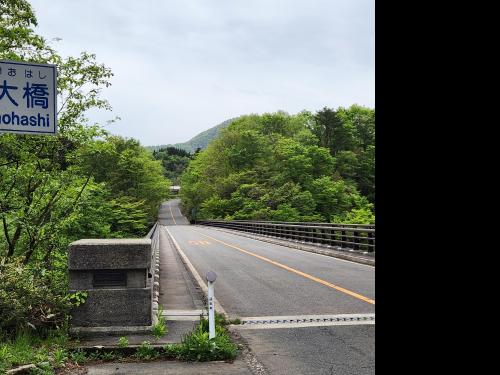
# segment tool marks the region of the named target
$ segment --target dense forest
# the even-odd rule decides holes
[[[156,219],[158,207],[169,195],[170,181],[164,177],[163,165],[135,140],[113,136],[97,125],[91,125],[85,114],[94,108],[111,109],[109,103],[100,96],[100,90],[110,85],[111,70],[97,61],[94,55],[84,52],[78,57],[62,57],[44,39],[33,31],[38,22],[29,3],[23,0],[0,1],[0,59],[56,64],[58,72],[58,132],[55,136],[0,134],[0,338],[14,337],[17,330],[31,329],[40,335],[48,329],[65,326],[72,301],[67,288],[67,249],[70,242],[83,238],[144,237]]]
[[[165,171],[165,175],[172,183],[172,185],[180,185],[180,177],[184,171],[187,167],[190,161],[194,155],[182,149],[174,147],[165,147],[158,150],[153,150],[153,157],[161,162],[163,166]],[[194,154],[195,154],[201,150],[197,149]]]
[[[279,112],[270,114],[242,116],[221,131],[218,137],[194,157],[182,177],[181,195],[185,213],[192,219],[246,219],[284,221],[308,221],[346,223],[374,223],[375,181],[374,177],[375,149],[375,110],[354,105],[348,108],[323,109],[314,114],[305,111],[295,115]]]

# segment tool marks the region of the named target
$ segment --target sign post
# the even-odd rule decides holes
[[[0,61],[0,133],[37,134],[55,135],[57,131],[57,93],[56,86],[57,76],[56,65],[11,61]]]
[[[209,324],[209,339],[215,338],[215,319],[214,302],[215,304],[214,297],[214,283],[217,277],[216,273],[212,271],[207,271],[206,278],[208,282],[208,290]]]

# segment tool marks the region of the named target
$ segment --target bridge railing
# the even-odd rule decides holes
[[[155,222],[155,223],[151,229],[148,233],[145,238],[150,239],[151,239],[152,250],[151,253],[151,269],[154,270],[156,265],[156,261],[159,249],[159,233],[157,230],[158,226],[158,222]]]
[[[159,282],[160,278],[159,271],[159,237],[158,222],[156,222],[149,232],[144,238],[151,239],[151,267],[149,271],[150,276],[148,279],[148,287],[152,287],[152,316],[153,324],[157,323],[157,315],[159,303]]]
[[[259,234],[266,236],[330,247],[338,247],[344,249],[349,249],[373,253],[375,250],[375,225],[367,224],[347,224],[313,223],[280,222],[260,221],[252,221],[240,220],[234,221],[212,220],[207,220],[203,221],[196,221],[196,224],[218,227]]]

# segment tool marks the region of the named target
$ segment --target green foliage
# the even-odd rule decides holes
[[[79,306],[84,303],[85,303],[88,296],[88,292],[78,291],[68,295],[68,298],[72,305],[75,306]]]
[[[113,351],[107,351],[100,353],[100,354],[99,358],[104,361],[112,361],[116,359],[122,357],[117,353],[116,353]]]
[[[166,148],[160,148],[158,151],[154,150],[153,153],[153,157],[161,162],[163,167],[165,171],[165,177],[172,181],[172,185],[179,185],[180,181],[179,179],[181,174],[183,173],[192,157],[192,155],[184,150],[172,147],[168,147]]]
[[[47,332],[43,338],[36,334],[30,329],[20,329],[13,338],[5,337],[0,341],[0,374],[12,367],[33,363],[37,365],[38,369],[33,373],[42,374],[53,374],[52,369],[61,366],[71,358],[65,348],[68,339],[64,331],[60,330]],[[43,361],[49,363],[48,365],[42,365]]]
[[[42,330],[61,327],[65,324],[67,311],[71,306],[71,300],[62,293],[56,284],[55,279],[51,277],[51,273],[46,270],[24,265],[21,258],[10,259],[0,258],[0,317],[0,333],[11,333],[18,329],[26,328]]]
[[[152,327],[152,333],[155,338],[158,339],[165,335],[168,331],[166,324],[166,320],[164,316],[163,315],[163,310],[162,306],[159,306],[156,317],[157,319],[157,323],[155,323]]]
[[[71,352],[69,356],[70,360],[75,363],[80,365],[86,363],[88,360],[86,353],[82,349],[78,349],[76,350]]]
[[[150,342],[146,341],[143,341],[139,347],[137,349],[136,354],[135,354],[137,358],[144,360],[150,360],[158,357],[159,353],[155,350],[155,348],[151,346]]]
[[[353,209],[350,211],[341,215],[336,216],[332,217],[332,222],[336,223],[353,224],[375,224],[375,217],[372,209],[370,209],[373,205],[366,205],[368,206],[357,209]]]
[[[120,348],[124,348],[128,346],[129,344],[129,342],[127,338],[125,337],[120,337],[118,341],[118,345]]]
[[[68,355],[67,351],[63,348],[57,348],[52,354],[54,365],[57,368],[61,367],[68,359]]]
[[[369,211],[374,209],[358,190],[361,186],[368,199],[374,199],[374,146],[367,144],[373,140],[370,136],[370,127],[374,122],[365,123],[373,111],[359,106],[354,106],[348,109],[341,108],[337,111],[326,108],[315,115],[305,112],[292,116],[282,112],[270,114],[243,116],[234,121],[213,140],[206,149],[195,156],[182,176],[182,188],[180,193],[185,211],[191,219],[210,219],[241,220],[312,221],[330,222],[353,210]]]
[[[196,328],[190,333],[184,336],[181,344],[173,344],[165,346],[165,351],[179,359],[190,361],[206,361],[234,359],[237,354],[237,346],[231,340],[225,326],[228,323],[224,316],[216,314],[216,334],[213,339],[209,339],[208,322],[206,319],[202,318]]]
[[[225,331],[225,327],[230,323],[227,319],[225,315],[221,314],[222,313],[215,312],[214,318],[215,326],[218,327],[222,327],[224,332]],[[202,330],[206,332],[209,332],[209,321],[202,314],[200,317],[200,321],[199,325],[200,325]]]
[[[169,197],[170,181],[163,176],[164,171],[160,162],[153,159],[152,155],[141,146],[138,141],[115,136],[106,136],[104,140],[98,140],[81,150],[79,157],[83,164],[82,168],[86,174],[92,174],[95,182],[106,184],[112,199],[110,203],[110,215],[114,216],[111,222],[111,231],[116,233],[120,236],[141,236],[156,219],[160,203]]]
[[[51,363],[43,362],[39,364],[38,364],[36,368],[31,370],[30,371],[30,375],[54,375],[55,373],[54,369],[53,368],[50,364]]]

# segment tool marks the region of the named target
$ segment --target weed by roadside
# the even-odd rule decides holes
[[[9,369],[16,366],[31,364],[37,365],[42,373],[47,373],[49,367],[60,367],[67,359],[68,355],[65,348],[68,339],[66,334],[63,330],[53,331],[49,331],[45,338],[36,335],[27,329],[19,331],[14,338],[2,338],[0,341],[0,373],[4,373]]]
[[[157,316],[157,323],[155,323],[152,327],[152,333],[155,338],[158,339],[165,335],[168,331],[166,324],[166,320],[164,316],[163,315],[163,309],[161,305],[160,305],[158,309]]]
[[[135,353],[136,358],[143,360],[149,360],[157,358],[159,355],[158,351],[153,347],[151,346],[150,342],[146,341],[145,341],[141,343],[141,345],[137,348],[136,355]]]
[[[178,359],[189,361],[202,361],[221,360],[234,359],[237,354],[237,346],[231,340],[226,328],[229,323],[223,314],[216,314],[215,318],[216,326],[216,334],[214,338],[209,339],[209,329],[208,320],[202,317],[197,327],[190,333],[184,336],[181,344],[171,344],[164,347],[165,351]]]
[[[127,338],[125,337],[120,337],[118,341],[118,345],[120,348],[124,348],[128,346],[129,342]]]
[[[216,314],[216,337],[209,340],[208,325],[208,320],[202,317],[198,325],[188,334],[184,336],[181,344],[172,344],[161,347],[151,345],[150,341],[145,341],[135,349],[128,347],[128,339],[123,337],[118,338],[118,347],[112,350],[106,349],[70,349],[67,335],[62,331],[51,332],[44,340],[28,331],[22,331],[12,340],[5,340],[0,342],[0,374],[4,373],[10,368],[28,364],[35,364],[36,368],[31,370],[31,374],[52,375],[55,370],[77,368],[82,365],[97,361],[112,361],[123,359],[142,361],[154,360],[159,358],[192,361],[230,360],[235,358],[237,354],[237,345],[232,342],[226,327],[230,322],[222,314]]]

